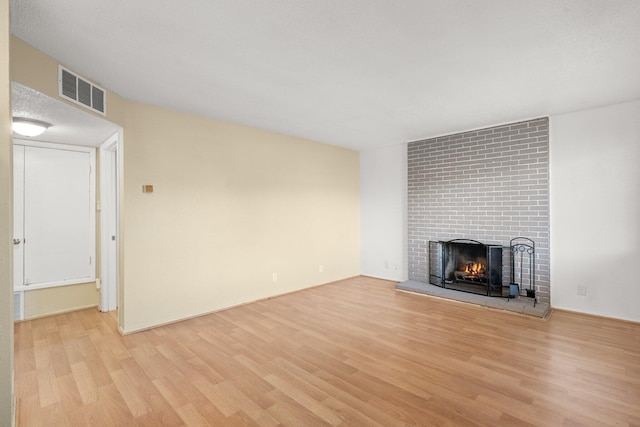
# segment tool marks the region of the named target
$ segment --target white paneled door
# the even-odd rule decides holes
[[[14,286],[43,287],[95,281],[95,228],[93,163],[94,159],[92,149],[64,146],[39,144],[42,146],[14,145],[14,241],[15,245]]]

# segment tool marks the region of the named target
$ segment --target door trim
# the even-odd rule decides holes
[[[100,236],[101,248],[100,263],[101,290],[100,297],[100,310],[104,312],[112,311],[118,308],[117,298],[118,284],[118,262],[120,241],[119,230],[119,199],[120,195],[118,189],[120,181],[119,176],[120,167],[119,162],[120,143],[122,139],[120,130],[113,135],[100,145],[100,217],[101,231]],[[115,248],[111,243],[113,234],[116,240]]]

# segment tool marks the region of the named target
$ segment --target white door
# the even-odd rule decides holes
[[[88,148],[29,142],[24,145],[18,144],[14,145],[14,241],[14,286],[20,290],[36,287],[46,287],[95,281],[95,230],[94,193],[95,180],[93,176],[94,150]]]
[[[92,261],[89,255],[91,249],[90,196],[90,170],[89,153],[63,150],[25,147],[25,209],[26,241],[24,245],[25,257],[24,277],[25,284],[47,283],[59,281],[77,280],[83,278],[90,280]]]

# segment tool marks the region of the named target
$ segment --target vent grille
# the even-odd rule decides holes
[[[70,98],[76,101],[77,97],[77,80],[76,76],[63,69],[62,72],[62,95]]]
[[[80,77],[61,66],[59,68],[59,95],[87,108],[105,115],[106,107],[106,95],[103,89]]]
[[[92,88],[92,108],[104,114],[104,102],[105,96],[104,91],[94,86]]]
[[[78,101],[83,104],[87,106],[91,107],[91,84],[79,78],[78,81]]]

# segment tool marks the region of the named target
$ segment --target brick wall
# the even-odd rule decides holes
[[[409,279],[428,282],[428,241],[433,240],[448,240],[456,238],[474,239],[484,243],[508,245],[511,238],[522,236],[534,239],[536,246],[536,289],[539,302],[549,302],[549,254],[548,117],[408,143],[408,261]]]

